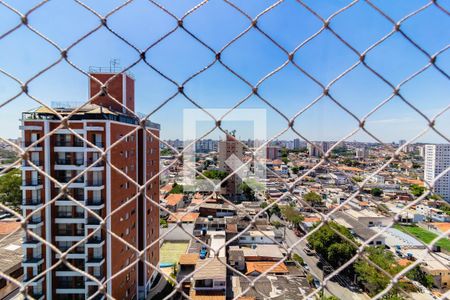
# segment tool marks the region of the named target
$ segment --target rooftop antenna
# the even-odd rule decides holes
[[[116,67],[120,65],[120,60],[116,58],[110,60],[110,72],[113,73],[111,72],[116,72]]]

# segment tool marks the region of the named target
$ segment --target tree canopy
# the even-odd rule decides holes
[[[379,197],[383,194],[383,190],[379,188],[375,188],[377,187],[373,188],[372,188],[370,192],[373,196],[378,197]]]
[[[22,193],[20,189],[21,183],[22,183],[21,174],[20,170],[16,169],[9,172],[0,177],[0,202],[5,205],[14,209],[19,210],[21,203],[22,197]]]
[[[210,179],[216,180],[220,180],[221,181],[227,177],[228,175],[228,173],[224,171],[216,170],[207,170],[202,173],[205,177],[206,177]]]
[[[351,241],[354,241],[354,238],[347,228],[334,222],[329,222],[318,229],[318,230],[308,237],[308,242],[314,250],[328,261],[332,266],[339,266],[346,262],[356,254],[356,248],[354,246],[337,233],[338,232]]]
[[[359,283],[363,286],[370,296],[374,296],[385,288],[390,283],[390,279],[377,268],[363,259],[358,259],[354,264],[354,269]],[[392,276],[394,276],[404,268],[398,264],[394,255],[391,251],[386,250],[384,247],[379,246],[377,247],[368,247],[365,249],[368,259]],[[426,287],[429,288],[433,285],[433,278],[422,271],[417,267],[406,273],[406,277],[419,282]],[[398,299],[395,297],[399,297],[398,288],[399,287],[406,291],[415,291],[416,289],[414,285],[405,281],[401,281],[395,285],[393,289],[389,293],[387,299]]]
[[[415,196],[415,197],[419,197],[424,193],[425,189],[425,187],[417,185],[418,184],[413,184],[410,186],[410,190],[411,194]]]
[[[294,208],[295,207],[289,206],[283,206],[281,210],[282,213],[286,220],[292,223],[293,225],[298,226],[304,219],[303,215]]]
[[[303,199],[309,203],[313,206],[315,205],[319,205],[321,204],[323,200],[321,196],[318,194],[314,192],[309,192],[303,196]]]

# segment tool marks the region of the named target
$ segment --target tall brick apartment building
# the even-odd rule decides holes
[[[244,151],[243,146],[232,134],[227,134],[225,140],[219,142],[218,148],[219,152],[219,169],[228,173],[232,173],[234,171],[227,165],[226,160],[228,159],[233,155],[242,162],[243,156]],[[236,174],[230,177],[224,184],[224,193],[232,197],[236,196],[239,191],[239,187],[242,182],[241,178]]]
[[[141,128],[108,151],[106,160],[96,164],[85,174],[70,185],[66,193],[52,204],[40,210],[43,206],[61,192],[49,178],[42,176],[26,162],[23,166],[23,215],[34,213],[27,227],[60,249],[65,251],[100,226],[99,220],[67,198],[67,193],[106,220],[106,227],[138,249],[143,249],[159,237],[159,209],[140,196],[135,200],[130,200],[139,193],[137,186],[109,165],[112,164],[141,185],[159,172],[159,142],[149,134],[148,130],[158,137],[160,129],[158,124],[147,122],[145,131]],[[107,284],[107,292],[117,299],[134,299],[143,298],[149,287],[154,275],[154,270],[141,263],[133,264],[137,258],[135,253],[120,241],[100,229],[94,236],[71,251],[67,258],[72,264],[103,281],[132,265],[128,270],[120,274]],[[106,149],[139,126],[139,120],[105,94],[98,94],[101,86],[91,79],[89,83],[90,97],[97,96],[93,101],[71,117],[68,126],[100,149]],[[29,157],[32,162],[61,183],[66,183],[97,160],[102,154],[66,129],[60,129],[32,148]],[[31,285],[28,291],[35,299],[87,299],[99,290],[95,282],[61,264]],[[24,280],[28,281],[59,261],[58,254],[28,234],[23,241],[24,259]],[[59,118],[49,109],[42,107],[32,111],[23,113],[21,127],[25,147],[30,145],[60,125]],[[108,93],[134,112],[134,79],[125,74],[120,74],[109,83]],[[147,196],[155,201],[159,202],[159,179],[155,180],[145,188]],[[146,259],[155,265],[159,262],[159,246],[157,245],[146,252]],[[103,83],[115,74],[109,73],[91,73]],[[61,115],[68,115],[73,109],[67,107],[55,108]],[[107,218],[109,214],[128,201],[127,205]],[[103,299],[105,295],[99,294],[97,299]]]

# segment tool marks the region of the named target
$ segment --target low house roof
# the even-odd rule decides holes
[[[185,253],[187,254],[182,254],[179,259],[179,264],[182,265],[196,265],[197,262],[199,258],[199,254],[197,253]]]
[[[448,232],[446,231],[450,230],[450,223],[448,222],[433,222],[435,223],[430,223],[435,227],[441,232]]]
[[[338,167],[339,170],[344,171],[359,172],[363,172],[365,171],[361,169],[356,167],[345,166],[342,166]]]
[[[20,222],[8,221],[1,221],[0,224],[0,235],[7,235],[11,233],[21,227],[21,223]]]
[[[415,184],[420,186],[424,186],[424,182],[423,181],[419,179],[415,179],[402,177],[396,177],[397,180],[403,183],[410,184]]]
[[[213,257],[214,258],[209,258],[197,261],[194,274],[193,275],[193,279],[196,280],[212,279],[215,280],[226,280],[226,267],[224,262],[219,261],[219,258]]]
[[[223,296],[223,292],[219,291],[212,291],[204,292],[196,290],[191,288],[190,290],[190,294],[189,295],[191,299],[196,300],[225,300],[226,298],[224,294]]]
[[[168,219],[167,221],[170,223],[175,223],[179,221],[177,220],[181,220],[182,223],[194,223],[199,216],[199,213],[191,212],[188,213],[184,212],[176,212],[172,214],[171,214]]]
[[[312,223],[321,222],[321,219],[318,217],[305,217],[303,221],[303,222],[308,223]]]
[[[171,183],[167,184],[160,188],[160,191],[165,192],[170,192],[172,190],[173,186],[173,185],[174,184]]]
[[[271,268],[276,264],[279,262],[271,262],[261,261],[259,262],[246,262],[247,270],[246,275],[250,274],[254,272],[263,273],[270,269]],[[282,262],[269,271],[269,273],[289,273],[289,272],[285,264]]]
[[[166,204],[170,206],[175,206],[184,199],[184,194],[169,194],[165,199]]]

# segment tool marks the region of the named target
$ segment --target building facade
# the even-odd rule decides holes
[[[424,178],[426,182],[430,183],[450,166],[450,144],[440,144],[430,145],[424,145]],[[445,174],[437,180],[434,186],[433,192],[443,197],[446,201],[450,201],[450,175],[448,171],[447,174]]]
[[[159,203],[159,177],[146,185],[145,193],[140,193],[137,184],[143,185],[159,172],[159,141],[154,137],[159,137],[159,125],[149,122],[142,126],[138,119],[129,111],[134,111],[134,79],[126,74],[118,74],[108,85],[108,92],[116,101],[100,91],[100,85],[90,78],[89,88],[92,101],[70,117],[66,128],[56,128],[62,124],[54,111],[44,107],[23,114],[21,127],[25,148],[38,141],[29,151],[29,161],[62,184],[72,181],[64,191],[49,178],[41,174],[27,162],[22,167],[23,214],[30,217],[27,228],[54,245],[63,252],[72,248],[66,258],[73,265],[103,282],[117,273],[122,272],[106,284],[106,291],[116,299],[137,299],[146,293],[153,275],[153,269],[142,263],[136,263],[136,252],[106,231],[111,231],[141,251],[159,237],[159,210],[149,199]],[[97,283],[62,263],[30,286],[28,291],[35,299],[87,299],[98,291]],[[49,269],[60,260],[60,255],[27,233],[23,241],[24,255],[23,267],[26,280],[31,279],[45,270]],[[159,246],[146,250],[146,259],[155,266],[159,261]],[[109,73],[91,73],[93,77],[104,83],[116,74]],[[63,116],[67,116],[74,110],[66,107],[53,108]],[[80,206],[76,202],[84,205],[106,221],[102,227],[100,219]],[[100,150],[108,149],[103,160]],[[43,205],[52,201],[51,205],[39,210]],[[102,294],[98,294],[99,300],[106,297]],[[121,172],[127,175],[131,180],[127,179]],[[76,132],[82,139],[69,130]]]
[[[225,162],[233,155],[241,161],[243,160],[244,146],[232,135],[227,133],[226,139],[222,141],[219,141],[218,150],[219,154],[218,161],[219,165],[219,169],[228,173],[229,174],[233,172],[229,165]],[[235,196],[239,191],[239,187],[242,182],[241,178],[236,174],[228,179],[224,184],[224,193],[231,196]]]
[[[280,159],[282,155],[281,147],[277,146],[267,146],[266,149],[266,158],[270,160],[273,160]]]
[[[308,151],[310,157],[320,157],[322,156],[322,152],[319,150],[322,149],[323,153],[325,153],[331,148],[333,144],[330,142],[314,142],[314,145],[308,143],[307,147]]]

